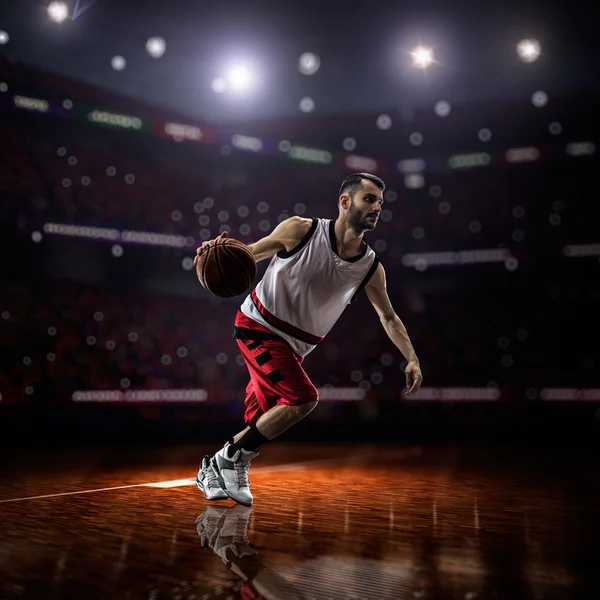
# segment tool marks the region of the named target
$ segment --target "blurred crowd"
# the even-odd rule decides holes
[[[249,376],[231,334],[237,304],[178,298],[137,291],[119,290],[65,282],[6,284],[2,290],[0,351],[4,358],[0,376],[0,392],[4,402],[68,402],[75,390],[205,388],[211,401],[240,400]],[[595,306],[592,298],[518,298],[509,290],[474,288],[455,294],[425,294],[414,297],[403,296],[399,285],[391,285],[390,294],[396,310],[406,324],[421,361],[428,386],[494,386],[516,390],[548,386],[584,387],[594,385],[595,361],[594,339],[570,328],[593,317]],[[385,390],[388,395],[399,397],[404,384],[404,358],[386,336],[365,296],[350,307],[319,347],[305,359],[305,368],[317,386],[360,386],[367,390]],[[565,345],[573,349],[566,355]]]
[[[495,385],[522,389],[547,385],[583,386],[592,384],[596,363],[592,336],[580,335],[575,319],[594,321],[599,292],[587,275],[560,288],[563,243],[596,242],[594,220],[584,218],[582,210],[594,194],[595,162],[584,158],[559,170],[547,163],[424,173],[406,180],[399,172],[382,175],[388,184],[379,227],[367,237],[388,270],[389,293],[417,348],[428,385]],[[225,231],[248,243],[268,234],[279,221],[291,215],[337,217],[337,188],[347,171],[176,143],[140,133],[116,132],[42,115],[32,115],[1,111],[0,184],[2,221],[27,234],[48,222],[181,234],[202,241]],[[2,287],[0,348],[4,357],[0,375],[2,402],[68,402],[74,390],[203,387],[211,398],[226,400],[246,386],[247,373],[231,335],[235,305],[154,294],[138,290],[28,278],[25,270]],[[306,361],[307,370],[317,385],[382,387],[398,395],[404,384],[403,359],[385,336],[364,296]],[[458,285],[447,280],[452,269],[443,270],[446,280],[428,291],[414,282],[406,286],[407,270],[399,270],[404,253],[507,248],[528,268],[527,273],[509,273],[503,264],[474,266]],[[9,84],[90,102],[96,97],[90,89],[0,61],[0,74]],[[136,109],[125,100],[113,99],[116,109]],[[525,287],[514,287],[518,276]],[[575,349],[565,356],[565,344]]]
[[[0,179],[0,188],[5,198],[2,211],[34,229],[48,222],[177,234],[193,237],[197,242],[214,237],[224,230],[247,243],[267,234],[280,221],[292,215],[337,217],[337,189],[347,171],[328,171],[323,167],[287,163],[269,157],[220,156],[200,155],[171,141],[155,140],[141,134],[107,132],[79,124],[56,123],[45,117],[11,119],[6,113],[1,117],[5,143],[0,151],[5,168]],[[477,169],[461,172],[439,172],[413,176],[408,186],[400,173],[383,175],[387,185],[386,202],[378,227],[368,238],[377,251],[395,262],[405,253],[509,247],[519,249],[531,242],[528,227],[543,224],[536,232],[538,243],[551,243],[556,229],[548,220],[555,212],[561,220],[574,182],[557,178],[546,164],[498,169]],[[576,180],[593,175],[593,167],[585,165]],[[177,151],[178,169],[172,169],[173,153]],[[127,135],[126,143],[120,144],[119,136]],[[579,225],[588,230],[592,227],[584,222]],[[212,165],[220,164],[220,174]]]

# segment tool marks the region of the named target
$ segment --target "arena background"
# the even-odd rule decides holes
[[[324,54],[299,54],[287,73],[275,54],[277,36],[258,42],[260,28],[236,37],[233,24],[217,44],[210,19],[199,28],[204,40],[196,66],[181,58],[186,32],[162,48],[120,40],[119,29],[131,26],[132,6],[117,20],[108,1],[57,24],[42,10],[15,24],[32,5],[14,3],[4,19],[15,23],[0,59],[2,139],[2,372],[0,376],[2,438],[19,442],[170,441],[218,439],[240,419],[246,372],[230,333],[239,298],[227,301],[210,297],[199,285],[191,264],[197,245],[223,231],[247,243],[258,240],[283,219],[294,214],[335,218],[338,183],[351,171],[369,171],[380,175],[388,185],[380,225],[367,237],[386,267],[390,297],[416,346],[425,379],[423,389],[410,401],[403,397],[403,358],[388,340],[365,296],[350,307],[325,341],[306,360],[306,369],[321,391],[322,403],[307,421],[289,433],[290,439],[443,439],[596,440],[599,424],[598,352],[599,240],[592,208],[597,198],[598,94],[575,68],[566,81],[558,78],[564,56],[546,55],[533,41],[523,50],[487,44],[488,61],[465,54],[480,38],[476,31],[464,44],[464,65],[449,64],[459,56],[460,40],[430,33],[433,64],[415,64],[407,24],[392,36],[388,26],[378,45],[394,47],[397,64],[364,69],[376,52],[356,43],[348,55],[361,54],[363,62],[339,67],[333,48],[340,32],[314,42]],[[215,64],[238,68],[215,84]],[[37,28],[50,51],[43,55],[31,39]],[[120,65],[111,55],[118,45],[130,52]],[[93,70],[82,56],[97,42],[103,45],[93,52]],[[555,53],[562,38],[546,22]],[[181,73],[169,70],[183,60]],[[288,46],[302,42],[300,32]],[[332,76],[338,85],[331,99]]]
[[[387,182],[386,203],[379,226],[368,238],[387,269],[390,296],[415,343],[425,378],[424,388],[410,401],[403,397],[403,358],[388,340],[365,297],[348,309],[329,337],[305,362],[324,399],[309,421],[288,435],[331,439],[348,434],[403,440],[406,436],[479,437],[596,437],[598,430],[598,246],[597,225],[591,214],[596,195],[598,94],[578,89],[576,76],[554,95],[544,87],[554,56],[525,63],[514,50],[503,58],[522,91],[515,93],[512,82],[494,101],[475,91],[472,98],[449,83],[439,89],[456,68],[445,55],[424,70],[400,62],[395,69],[407,80],[395,88],[396,102],[374,110],[323,114],[316,98],[314,110],[277,118],[202,123],[203,112],[250,111],[260,97],[275,97],[284,111],[291,92],[275,82],[224,91],[197,108],[195,120],[151,105],[166,81],[182,87],[181,77],[165,78],[160,61],[129,41],[131,60],[148,63],[116,72],[109,63],[113,39],[106,39],[106,64],[91,78],[118,88],[131,77],[154,83],[142,102],[41,70],[11,56],[36,52],[13,33],[1,63],[3,251],[1,421],[6,438],[64,442],[70,439],[203,439],[238,421],[247,376],[230,333],[238,299],[224,301],[209,297],[196,281],[191,260],[199,243],[224,231],[248,244],[267,234],[280,220],[295,214],[335,218],[338,183],[351,171],[373,171]],[[75,20],[42,24],[62,70],[77,72],[80,53],[63,64],[64,44],[82,46],[81,28],[96,30],[96,19],[110,19],[110,7],[99,5]],[[322,58],[304,56],[282,81],[327,87],[327,62],[312,75]],[[383,84],[358,66],[345,83],[345,98],[367,100],[363,87]],[[199,59],[197,87],[208,78]],[[181,96],[183,112],[191,99]]]

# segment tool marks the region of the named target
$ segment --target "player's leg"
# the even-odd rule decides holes
[[[236,444],[246,436],[252,429],[250,423],[254,423],[274,404],[275,400],[271,400],[271,404],[269,404],[267,398],[262,395],[259,389],[259,396],[255,391],[254,379],[251,370],[251,379],[246,389],[245,410],[244,420],[248,425],[242,430],[233,436],[232,444]],[[248,450],[255,450],[256,448],[247,447]]]
[[[248,425],[246,428],[236,434],[233,439],[233,443],[237,443],[250,429],[250,428]]]
[[[279,436],[292,426],[306,417],[317,405],[318,401],[315,399],[298,405],[284,404],[278,404],[270,408],[260,416],[255,425],[247,427],[235,435],[225,446],[228,457],[233,457],[237,451],[241,450],[245,453],[257,453],[259,447]]]
[[[247,427],[234,436],[233,443],[249,451],[256,451],[260,445],[275,438],[304,417],[316,406],[316,391],[303,369],[296,369],[302,361],[285,341],[250,320],[242,312],[237,313],[235,323],[235,336],[251,377],[251,381],[247,389],[245,419]],[[291,369],[286,365],[273,365],[273,357],[269,357],[268,349],[281,346],[287,359],[290,359]],[[279,366],[286,372],[285,382],[278,386],[275,382],[270,380],[267,376]],[[249,403],[249,390],[251,386],[259,392],[260,398],[255,398],[253,403]],[[271,409],[267,417],[262,417],[258,412],[265,413]],[[271,410],[280,403],[283,407],[276,410]],[[253,327],[248,329],[249,323]]]
[[[267,398],[263,406],[263,414],[247,421],[252,427],[233,442],[239,447],[255,451],[262,444],[274,439],[308,415],[318,404],[318,393],[302,366],[302,359],[295,354],[284,340],[273,340],[268,342],[248,361],[255,383],[255,389],[259,389]]]
[[[250,461],[259,454],[253,449],[249,448],[242,449],[237,446],[237,442],[244,439],[256,429],[252,426],[276,400],[271,399],[271,405],[261,389],[260,382],[256,380],[256,371],[251,350],[257,346],[256,342],[238,339],[237,344],[249,370],[250,380],[246,389],[245,408],[244,419],[247,425],[245,429],[239,432],[224,445],[212,458],[210,463],[219,485],[227,495],[237,502],[246,506],[251,506],[253,499],[249,488],[248,473]]]
[[[301,366],[301,360],[283,339],[265,341],[261,344],[237,340],[251,375],[255,397],[261,411],[251,411],[247,402],[246,421],[248,427],[229,442],[213,458],[211,463],[219,479],[219,483],[230,497],[241,504],[251,505],[253,501],[249,486],[248,473],[251,460],[258,456],[258,448],[263,444],[273,439],[310,413],[317,404],[319,394]]]
[[[211,464],[211,456],[205,456],[201,463],[200,469],[196,478],[196,485],[205,495],[208,500],[221,500],[229,497],[220,484],[216,473]],[[263,412],[257,400],[254,388],[252,377],[247,385],[245,402],[246,410],[246,418],[259,418]],[[242,437],[245,432],[249,430],[249,426],[246,429],[236,435],[233,439],[234,443]]]
[[[314,399],[297,405],[287,404],[280,404],[270,409],[260,417],[256,425],[257,430],[268,440],[273,440],[295,424],[306,417],[317,406],[318,400]],[[243,437],[240,442],[243,448]]]

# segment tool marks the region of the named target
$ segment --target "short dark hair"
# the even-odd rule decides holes
[[[354,173],[345,178],[341,185],[339,193],[340,196],[346,193],[352,198],[357,191],[361,189],[363,180],[367,180],[372,182],[383,192],[385,189],[385,185],[382,179],[372,174],[366,173]]]

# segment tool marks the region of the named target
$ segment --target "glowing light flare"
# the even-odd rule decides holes
[[[348,137],[343,140],[342,145],[343,149],[349,152],[351,152],[355,150],[357,144],[355,139],[350,137]]]
[[[543,90],[538,90],[533,94],[531,98],[532,104],[536,107],[541,108],[547,105],[548,101],[548,95]]]
[[[158,58],[162,57],[165,53],[166,49],[166,43],[164,39],[160,37],[152,37],[147,40],[146,46],[146,50],[150,56],[154,58]]]
[[[451,111],[451,104],[446,101],[438,101],[434,108],[436,115],[443,118],[449,115]]]
[[[308,97],[304,97],[306,98],[302,98],[299,104],[299,107],[302,112],[307,113],[311,112],[315,109],[315,104],[312,98]]]
[[[420,69],[425,69],[429,67],[434,61],[434,54],[433,49],[426,47],[422,46],[418,46],[411,51],[411,55],[413,62],[413,66]]]
[[[392,120],[390,116],[386,114],[382,114],[377,117],[376,124],[377,128],[381,130],[387,130],[391,128],[392,124]]]
[[[252,82],[252,74],[248,67],[241,65],[237,65],[229,70],[227,78],[230,87],[234,90],[242,91],[249,88]]]
[[[126,62],[125,58],[119,55],[112,57],[111,64],[112,68],[116,71],[122,71],[126,66]]]
[[[316,73],[319,69],[320,65],[320,58],[316,54],[309,52],[304,52],[299,58],[298,65],[298,69],[302,74],[307,75],[312,75]]]
[[[541,53],[541,45],[537,40],[533,39],[525,39],[520,41],[517,45],[517,53],[519,57],[523,62],[530,63],[535,62],[539,57]]]
[[[69,16],[69,12],[68,7],[66,3],[61,1],[54,1],[49,4],[48,9],[48,14],[51,20],[57,23],[61,23],[65,21]]]
[[[214,93],[218,93],[219,94],[223,93],[227,90],[228,86],[227,82],[224,78],[220,77],[215,77],[212,82],[211,87]]]

